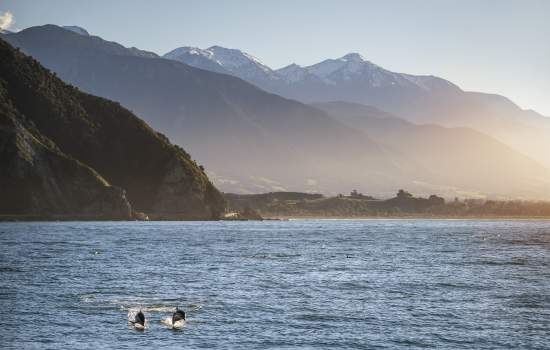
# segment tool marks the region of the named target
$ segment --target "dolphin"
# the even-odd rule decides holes
[[[141,330],[145,328],[145,316],[141,309],[136,313],[135,311],[129,311],[128,316],[128,320],[136,329],[140,329]]]
[[[167,326],[172,329],[179,329],[183,328],[186,322],[186,315],[185,311],[181,310],[177,307],[176,306],[176,310],[172,315],[172,317],[168,317],[164,318],[161,322],[165,324]]]

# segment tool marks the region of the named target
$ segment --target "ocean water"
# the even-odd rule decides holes
[[[372,220],[270,222],[110,222],[0,223],[0,349],[128,349],[142,346],[149,349],[426,349],[550,349],[550,221]],[[177,305],[187,311],[188,321],[184,329],[177,331],[167,329],[160,321],[171,313]],[[127,311],[132,308],[142,308],[149,323],[144,331],[134,330],[127,322]]]

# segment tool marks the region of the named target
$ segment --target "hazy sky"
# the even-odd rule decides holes
[[[105,39],[163,54],[179,46],[196,46],[204,48],[214,45],[243,49],[275,69],[294,62],[301,65],[308,65],[324,59],[340,57],[349,52],[359,52],[369,60],[391,70],[416,74],[433,74],[450,80],[467,90],[498,93],[507,96],[524,108],[532,108],[550,117],[550,0],[405,0],[399,1],[293,0],[225,0],[167,1],[109,0],[0,0],[0,26],[10,24],[10,17],[2,14],[7,10],[12,14],[11,29],[17,30],[40,24],[78,25]]]

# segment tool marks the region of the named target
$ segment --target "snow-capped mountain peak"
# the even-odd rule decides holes
[[[195,47],[184,46],[175,49],[163,55],[164,58],[179,61],[194,67],[225,74],[232,74],[227,70],[226,70],[218,60],[214,56],[213,52],[207,49],[203,49]]]
[[[206,50],[210,52],[214,55],[213,56],[221,65],[230,70],[252,65],[265,72],[271,72],[271,69],[264,64],[257,58],[247,53],[237,49],[230,49],[219,46],[212,46]]]
[[[268,80],[279,79],[274,71],[264,64],[257,58],[247,53],[237,49],[231,49],[218,46],[213,46],[206,49],[195,48],[191,47],[182,47],[174,50],[162,56],[169,59],[177,60],[195,67],[234,75],[242,78],[246,80]]]
[[[204,50],[196,47],[184,46],[185,47],[180,47],[173,50],[165,54],[163,57],[170,59],[174,59],[178,60],[178,58],[187,55],[197,56],[201,56],[206,58],[208,59],[212,59],[213,53],[207,50]]]
[[[458,88],[451,83],[438,77],[424,76],[419,76],[397,73],[385,69],[365,59],[361,54],[354,52],[349,53],[339,58],[330,59],[308,66],[301,66],[294,63],[274,71],[254,56],[237,49],[231,49],[218,46],[213,46],[206,49],[202,49],[194,47],[180,47],[164,55],[165,58],[172,59],[203,69],[236,76],[255,84],[265,89],[279,92],[293,85],[300,86],[311,84],[318,87],[323,85],[332,86],[346,86],[353,84],[370,88],[390,87],[395,88],[403,87],[428,91],[440,91]]]
[[[371,68],[375,66],[358,53],[350,53],[337,59],[328,59],[321,62],[304,68],[310,73],[320,78],[328,83],[333,83],[332,75],[337,73],[340,75],[344,75],[349,78],[351,77],[349,76],[364,70],[366,66]]]

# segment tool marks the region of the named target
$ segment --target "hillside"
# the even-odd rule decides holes
[[[415,196],[404,190],[399,190],[397,194],[387,199],[376,199],[369,196],[355,193],[345,196],[341,194],[334,197],[328,197],[303,193],[288,193],[282,192],[251,195],[224,194],[228,204],[228,209],[233,212],[252,212],[261,217],[269,219],[284,218],[402,218],[406,217],[425,218],[550,218],[550,201],[488,200],[466,198],[447,201],[437,195],[431,195],[427,198]]]
[[[171,144],[166,137],[156,132],[141,120],[117,103],[84,93],[64,83],[34,60],[13,49],[8,43],[0,40],[0,63],[2,133],[1,156],[2,168],[1,187],[8,189],[8,196],[2,198],[1,208],[4,213],[30,214],[43,213],[62,215],[110,215],[127,219],[130,204],[134,212],[145,212],[153,217],[216,218],[223,209],[224,201],[205,174],[184,150]]]
[[[524,194],[538,192],[543,199],[550,195],[550,172],[531,159],[517,152],[502,142],[470,128],[458,127],[444,127],[432,124],[415,124],[379,110],[373,107],[343,102],[316,103],[315,106],[328,112],[336,119],[353,128],[362,131],[379,144],[389,150],[403,164],[414,164],[414,169],[411,169],[411,176],[426,179],[427,183],[440,183],[440,188],[431,188],[444,196],[463,195],[474,197],[480,194],[474,190],[480,188],[496,191],[500,188],[508,188],[509,193],[514,193],[516,198],[524,198]],[[458,191],[454,188],[442,184],[452,184],[463,189]]]

